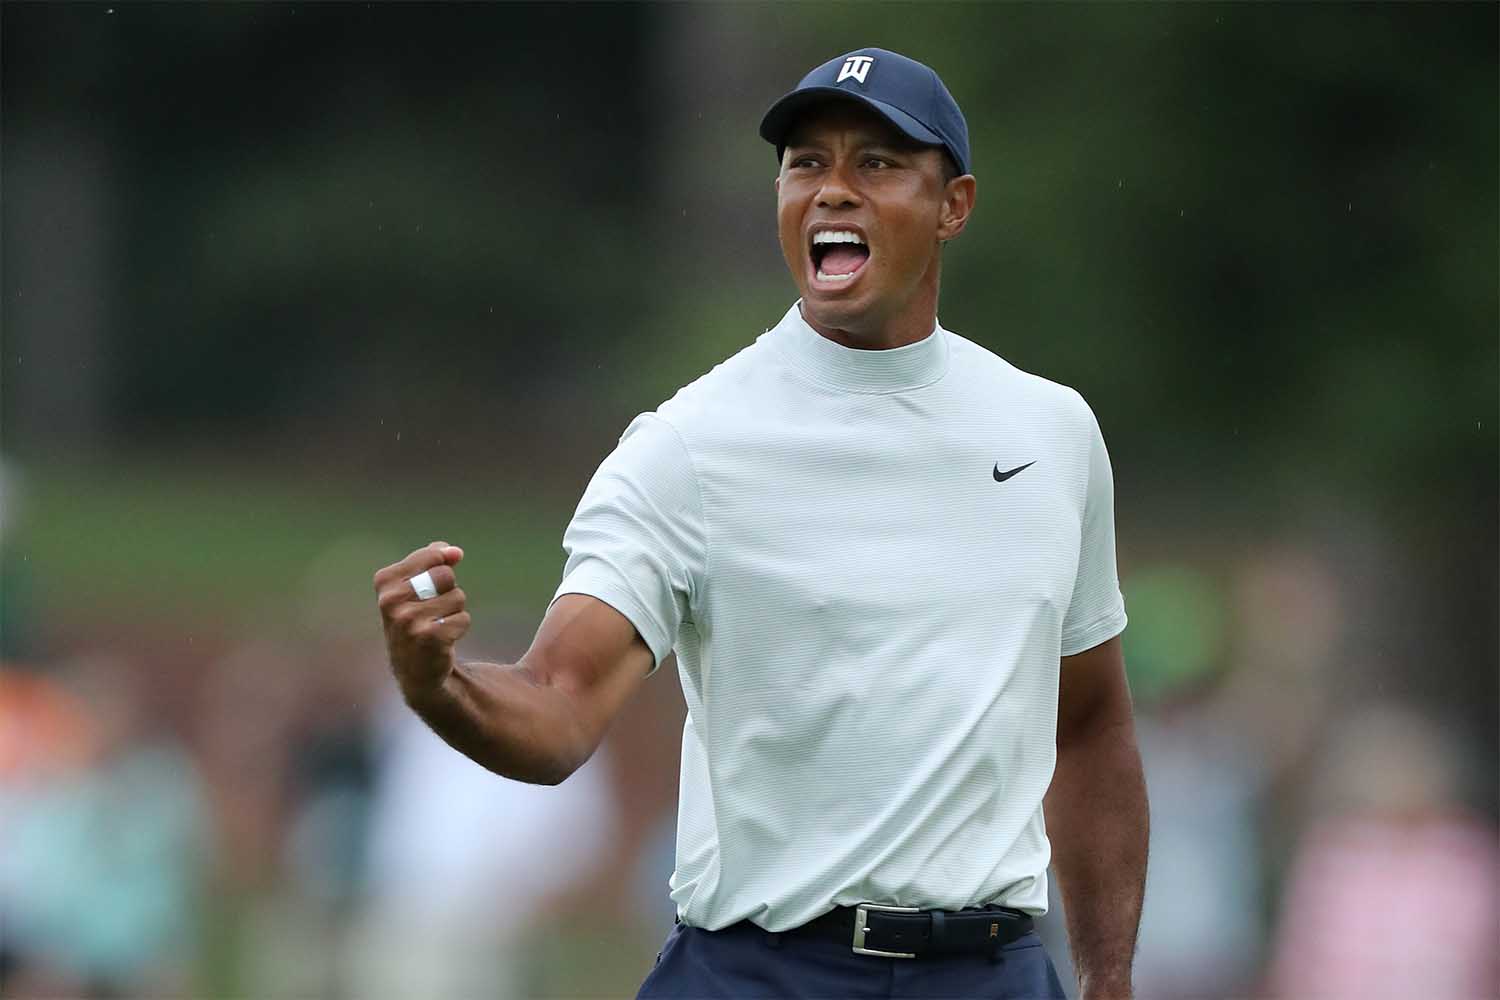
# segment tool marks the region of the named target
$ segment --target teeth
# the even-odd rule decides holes
[[[813,245],[836,243],[853,243],[863,245],[864,241],[855,233],[851,231],[819,231],[813,235]]]
[[[853,273],[836,275],[830,275],[826,274],[819,269],[816,274],[818,281],[841,282],[849,280],[853,278],[857,272]]]

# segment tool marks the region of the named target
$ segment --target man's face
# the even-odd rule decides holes
[[[939,243],[957,234],[965,218],[954,219],[953,199],[944,177],[944,154],[937,148],[916,146],[880,116],[855,104],[833,103],[808,112],[788,137],[777,182],[779,238],[784,258],[802,296],[804,315],[817,326],[860,333],[879,332],[911,310],[935,310]],[[972,178],[950,184],[967,185],[972,200]],[[921,301],[930,292],[930,306]],[[968,215],[965,203],[958,215]]]

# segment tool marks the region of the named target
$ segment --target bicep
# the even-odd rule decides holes
[[[593,753],[611,722],[655,665],[654,655],[629,619],[605,602],[585,594],[569,593],[559,597],[551,604],[531,645],[517,665],[536,683],[554,689],[568,699],[588,756]]]
[[[1130,720],[1131,704],[1120,635],[1116,636],[1076,654],[1061,657],[1058,705],[1057,742],[1061,745],[1085,736],[1092,730]]]

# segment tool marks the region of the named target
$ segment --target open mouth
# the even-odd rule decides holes
[[[821,230],[813,233],[810,254],[818,283],[833,284],[845,283],[853,279],[870,257],[870,251],[862,235],[852,230]]]

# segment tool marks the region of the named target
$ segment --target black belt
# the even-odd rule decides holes
[[[1021,911],[1004,907],[991,907],[958,911],[930,911],[865,903],[852,907],[838,907],[784,934],[797,936],[806,935],[824,938],[851,946],[855,953],[888,957],[914,958],[934,954],[984,953],[992,954],[1005,945],[1030,933],[1034,927],[1031,917]]]

